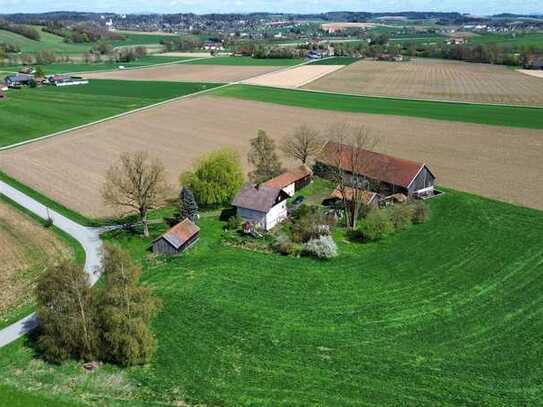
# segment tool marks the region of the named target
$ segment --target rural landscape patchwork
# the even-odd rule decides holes
[[[171,8],[175,2],[148,2],[150,13],[138,13],[121,0],[91,11],[56,11],[60,5],[32,2],[0,9],[0,406],[535,406],[543,404],[543,10],[525,11],[520,0],[491,12],[446,11],[399,11],[423,2],[399,2],[395,9],[371,12],[289,11],[256,12],[247,4],[237,13],[209,4],[209,12]]]

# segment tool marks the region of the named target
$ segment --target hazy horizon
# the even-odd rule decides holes
[[[61,0],[51,3],[35,0],[0,0],[1,9],[0,14],[25,13],[35,13],[61,11],[131,13],[129,14],[170,13],[186,13],[190,12],[199,14],[214,13],[248,13],[255,12],[290,13],[319,13],[333,11],[377,12],[403,12],[407,11],[430,12],[457,12],[478,15],[488,15],[504,13],[529,14],[543,14],[543,8],[541,1],[529,0],[502,0],[490,1],[482,3],[465,0],[444,0],[440,1],[430,0],[368,0],[362,8],[359,1],[351,1],[311,0],[307,1],[297,0],[209,0],[205,1],[189,0],[135,0],[131,1],[123,0],[95,0],[92,4]]]

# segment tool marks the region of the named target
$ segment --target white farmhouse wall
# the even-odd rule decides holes
[[[288,201],[284,200],[270,209],[270,210],[266,215],[266,222],[265,229],[268,230],[272,229],[275,225],[281,222],[288,217],[287,206],[287,202]]]
[[[289,195],[291,198],[295,193],[295,183],[293,183],[283,188],[283,191]]]

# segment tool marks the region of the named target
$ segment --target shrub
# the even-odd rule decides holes
[[[379,240],[387,234],[394,232],[394,226],[391,220],[387,211],[377,209],[370,212],[360,226],[359,230],[365,240],[372,241]]]
[[[228,230],[236,230],[240,228],[243,222],[242,218],[238,215],[236,213],[236,215],[229,218],[226,226]]]
[[[303,248],[304,254],[312,256],[322,259],[329,259],[337,256],[338,254],[336,245],[334,241],[331,236],[320,236],[319,238],[311,240],[304,244]]]
[[[430,211],[424,202],[420,200],[416,200],[411,204],[412,212],[412,223],[417,224],[421,224],[425,222],[429,219],[430,215]]]
[[[400,204],[396,204],[388,209],[390,219],[396,230],[400,230],[404,229],[408,227],[412,224],[413,209],[410,205]]]
[[[306,206],[305,208],[301,210],[301,214],[297,214],[294,220],[294,223],[291,229],[291,237],[294,242],[301,243],[309,241],[309,240],[318,238],[321,236],[330,234],[333,221],[330,217],[323,213],[319,208]]]
[[[273,245],[274,250],[279,253],[283,255],[290,256],[297,256],[300,252],[300,247],[295,243],[286,235],[279,235]]]

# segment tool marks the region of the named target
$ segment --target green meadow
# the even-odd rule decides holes
[[[81,125],[173,98],[212,88],[218,85],[207,83],[198,83],[96,80],[91,80],[88,85],[61,87],[26,88],[19,90],[11,90],[7,92],[7,98],[0,101],[0,118],[2,122],[0,129],[0,147],[10,145]]]
[[[275,88],[259,86],[243,85],[235,85],[216,90],[214,94],[220,96],[308,108],[361,113],[368,113],[417,117],[433,119],[503,126],[528,128],[543,129],[543,108],[536,108],[460,103],[424,101],[376,97],[356,96],[341,94]]]
[[[543,320],[539,316],[543,295],[543,281],[540,277],[543,265],[543,213],[446,189],[446,193],[428,202],[433,215],[426,224],[416,225],[372,244],[362,244],[339,230],[335,232],[341,256],[330,261],[286,257],[230,247],[223,243],[223,226],[214,213],[204,213],[200,221],[202,239],[188,252],[176,258],[154,258],[148,251],[151,240],[126,232],[109,233],[107,239],[127,249],[144,268],[143,280],[162,301],[162,308],[152,325],[159,346],[153,361],[147,366],[123,370],[106,364],[90,375],[73,361],[55,367],[38,359],[26,338],[0,350],[0,383],[15,391],[34,389],[34,394],[60,401],[81,400],[96,405],[132,405],[162,403],[177,405],[272,406],[329,405],[333,406],[392,405],[538,405],[543,402],[542,365]],[[164,226],[154,226],[152,238],[164,231]]]

